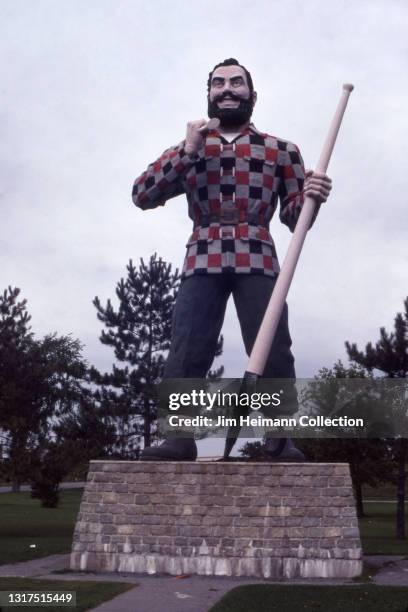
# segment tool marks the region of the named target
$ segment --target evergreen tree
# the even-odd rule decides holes
[[[172,313],[180,280],[178,270],[172,273],[172,267],[154,254],[147,265],[141,258],[139,268],[136,268],[131,259],[128,265],[126,279],[121,278],[116,287],[116,295],[119,301],[119,309],[115,309],[109,299],[104,308],[97,296],[93,302],[97,310],[98,319],[106,325],[100,337],[102,343],[113,347],[116,359],[126,364],[123,368],[113,366],[113,373],[102,375],[93,368],[92,372],[93,381],[102,386],[98,396],[100,402],[111,405],[115,411],[119,424],[118,439],[118,449],[125,453],[127,449],[134,453],[142,436],[145,446],[150,446],[156,429],[157,409],[157,395],[155,387],[160,381],[163,375],[166,354],[170,346]]]
[[[113,448],[113,454],[120,457],[133,458],[138,456],[140,439],[143,438],[145,448],[151,445],[157,432],[157,410],[158,406],[157,387],[163,376],[165,363],[171,340],[172,314],[181,278],[177,269],[173,274],[171,264],[167,264],[155,253],[146,265],[142,258],[138,270],[131,260],[127,266],[127,278],[120,278],[115,291],[120,305],[116,311],[109,298],[104,308],[97,296],[93,302],[97,310],[97,318],[105,324],[106,330],[102,331],[100,339],[103,344],[113,347],[116,359],[125,364],[123,368],[113,364],[111,373],[100,374],[95,368],[91,368],[91,378],[99,387],[94,396],[104,410],[110,413],[116,425],[116,442]],[[218,369],[208,372],[208,378],[215,380],[222,376],[224,369],[222,365]],[[222,353],[223,336],[218,341],[215,358]]]
[[[346,342],[346,348],[350,359],[356,363],[361,365],[371,372],[377,370],[383,373],[387,378],[407,378],[408,368],[408,297],[404,302],[405,314],[398,313],[395,318],[394,325],[394,332],[387,333],[383,326],[380,330],[380,338],[374,347],[371,342],[366,345],[365,351],[358,350],[357,345]],[[398,539],[405,539],[405,496],[406,468],[408,456],[408,440],[402,437],[394,441],[394,451],[395,461],[398,467],[396,532]]]
[[[10,474],[14,490],[18,490],[30,464],[29,453],[31,447],[30,440],[31,429],[36,426],[34,417],[31,413],[25,390],[24,382],[30,377],[31,371],[30,351],[32,344],[32,335],[29,324],[31,318],[27,311],[26,300],[18,301],[20,289],[9,287],[0,297],[0,430],[2,437],[4,454],[12,464],[14,468]]]
[[[4,441],[5,457],[2,463],[3,476],[12,481],[16,490],[21,482],[33,482],[45,505],[55,505],[58,500],[57,492],[60,481],[78,459],[78,453],[69,452],[64,448],[63,439],[57,430],[64,422],[83,419],[81,408],[86,400],[89,410],[93,408],[87,380],[87,365],[82,356],[82,347],[80,342],[68,336],[46,335],[42,340],[36,340],[30,330],[29,324],[30,318],[26,306],[26,300],[17,301],[21,290],[9,287],[0,298],[0,427]],[[76,437],[77,447],[87,448],[83,437],[81,441]],[[83,434],[87,440],[94,435],[96,428]]]

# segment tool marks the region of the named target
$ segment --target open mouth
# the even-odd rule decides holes
[[[230,98],[225,98],[217,103],[219,107],[229,107],[234,108],[238,106],[239,106],[240,102],[232,99]]]

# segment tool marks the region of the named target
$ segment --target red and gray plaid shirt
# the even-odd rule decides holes
[[[208,133],[205,144],[193,159],[184,152],[184,142],[168,149],[135,181],[132,195],[134,204],[144,210],[163,205],[171,198],[186,193],[190,217],[194,223],[193,232],[188,242],[183,269],[184,276],[200,273],[220,273],[224,272],[257,273],[273,276],[280,271],[273,240],[269,233],[269,223],[276,209],[278,198],[280,203],[280,220],[293,231],[303,204],[304,165],[297,145],[260,132],[251,124],[236,137],[232,143],[228,143],[216,129]]]

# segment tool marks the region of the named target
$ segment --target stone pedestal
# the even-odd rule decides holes
[[[189,574],[274,578],[319,577],[358,577],[362,569],[360,537],[348,464],[199,463],[101,461],[92,460],[75,530],[71,558],[71,570],[150,573]]]

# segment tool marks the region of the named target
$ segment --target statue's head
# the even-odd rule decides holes
[[[230,127],[240,126],[250,120],[257,97],[249,71],[234,58],[230,58],[216,65],[209,74],[207,85],[208,109],[208,116],[211,118],[215,117],[219,119],[222,127]]]

